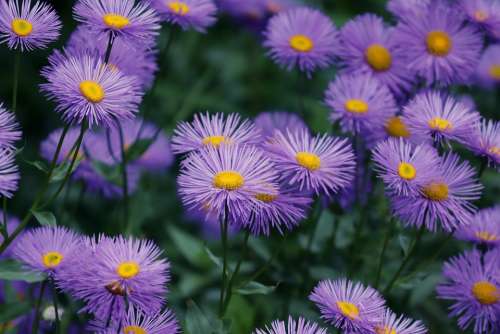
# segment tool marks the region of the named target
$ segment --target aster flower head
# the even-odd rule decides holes
[[[386,309],[381,322],[375,326],[374,332],[377,334],[425,334],[429,332],[424,325],[419,321],[414,321],[413,319],[407,318],[402,315],[398,317],[395,313],[388,309]]]
[[[500,37],[500,3],[496,0],[460,0],[459,5],[466,15],[468,20],[484,30],[494,38],[499,39]]]
[[[500,86],[500,44],[493,44],[486,48],[486,49],[482,55],[476,70],[476,81],[483,87],[488,88],[492,88]]]
[[[477,250],[472,250],[452,258],[445,263],[443,267],[443,274],[446,280],[437,287],[437,293],[439,298],[452,301],[450,308],[450,317],[458,317],[458,325],[463,330],[473,325],[474,334],[487,333],[493,333],[498,327],[498,314],[500,314],[500,287],[498,259],[498,251],[489,251],[483,255]]]
[[[15,114],[10,112],[4,108],[3,103],[0,103],[0,148],[13,148],[15,142],[21,138],[22,134],[19,124],[16,119]]]
[[[172,24],[179,25],[182,29],[187,30],[191,28],[204,33],[208,27],[213,25],[216,21],[217,8],[213,0],[150,0],[152,6],[164,20]]]
[[[411,89],[414,81],[414,74],[406,68],[405,49],[399,48],[399,44],[394,37],[394,31],[385,25],[382,18],[372,14],[365,14],[355,18],[347,23],[340,31],[340,39],[341,47],[339,47],[337,54],[340,58],[343,71],[352,74],[370,74],[388,87],[395,95],[400,96]]]
[[[460,162],[459,157],[452,153],[447,153],[441,160],[439,164],[435,169],[435,175],[431,180],[420,188],[420,195],[411,197],[406,196],[392,195],[392,205],[394,213],[397,216],[408,225],[413,226],[420,227],[425,224],[426,228],[431,231],[435,231],[439,225],[446,232],[451,232],[460,227],[465,226],[471,223],[472,217],[476,210],[475,206],[470,202],[479,198],[483,187],[477,180],[475,171],[468,162]]]
[[[283,111],[274,111],[270,112],[262,112],[254,119],[255,125],[261,132],[265,139],[269,139],[273,137],[275,132],[278,131],[286,132],[288,129],[293,132],[305,129],[307,130],[308,128],[306,124],[302,118],[296,114]]]
[[[407,68],[415,72],[430,85],[437,82],[446,85],[457,83],[467,83],[470,79],[478,62],[483,42],[481,34],[472,26],[464,24],[464,15],[455,7],[448,4],[443,0],[437,0],[422,13],[411,15],[407,15],[397,28],[395,38],[406,55]]]
[[[348,186],[353,179],[355,167],[355,157],[352,147],[347,139],[336,138],[326,135],[318,135],[314,137],[306,130],[292,132],[288,129],[285,133],[277,132],[273,143],[268,143],[267,148],[283,183],[301,190],[323,194],[329,196]]]
[[[172,139],[172,149],[175,154],[181,154],[199,150],[205,147],[219,147],[222,143],[230,145],[237,144],[247,144],[256,145],[260,143],[261,139],[260,132],[250,120],[241,120],[241,117],[235,113],[231,114],[226,117],[223,113],[218,113],[210,115],[209,113],[203,114],[195,114],[194,119],[191,123],[185,122],[180,122],[174,131]]]
[[[404,108],[402,120],[407,125],[410,132],[420,141],[424,141],[429,143],[455,140],[461,143],[467,143],[474,134],[480,119],[480,114],[467,106],[453,97],[437,91],[426,91],[416,95]]]
[[[487,120],[483,119],[480,124],[476,129],[470,141],[465,144],[475,153],[475,154],[488,160],[491,165],[498,167],[500,167],[500,123],[492,120]]]
[[[38,1],[26,0],[19,1],[15,0],[3,0],[0,5],[0,43],[7,43],[8,47],[14,50],[29,51],[46,48],[48,44],[54,41],[59,37],[61,28],[61,23],[59,18],[51,6],[43,2]]]
[[[358,75],[350,75],[346,74],[337,77],[335,81],[331,82],[325,93],[325,103],[331,109],[330,120],[333,122],[339,121],[343,131],[356,133],[373,131],[383,128],[387,119],[395,115],[398,110],[396,102],[392,94],[388,88],[375,78],[368,74]]]
[[[62,55],[50,58],[51,64],[43,69],[41,73],[49,83],[41,84],[42,91],[51,99],[57,103],[56,110],[61,113],[64,120],[68,123],[76,122],[81,123],[84,119],[88,120],[90,126],[97,125],[111,126],[115,119],[121,120],[131,118],[138,110],[138,105],[142,97],[137,80],[107,66],[102,59],[89,53],[85,53],[78,55]]]
[[[15,152],[10,149],[4,148],[0,148],[0,195],[4,197],[11,198],[16,190],[17,191],[20,178],[19,170],[17,165],[15,163]]]
[[[78,0],[73,9],[75,20],[80,22],[98,39],[108,40],[110,35],[115,37],[131,46],[135,44],[146,46],[153,46],[155,37],[159,34],[160,25],[159,23],[160,19],[152,8],[146,3],[134,0]]]
[[[471,242],[477,244],[482,244],[490,246],[496,246],[500,245],[500,206],[498,206],[479,210],[474,216],[470,224],[461,228],[456,232],[455,236],[459,239]]]
[[[297,7],[278,14],[271,18],[266,29],[264,46],[269,49],[269,54],[275,62],[289,70],[297,67],[300,71],[305,72],[308,76],[316,70],[328,67],[333,61],[334,53],[337,46],[337,31],[331,20],[321,12],[317,10],[304,7]]]
[[[271,326],[266,326],[265,329],[259,329],[255,330],[253,334],[327,334],[326,329],[319,327],[319,325],[313,322],[310,322],[300,317],[296,322],[290,315],[286,324],[285,321],[276,320],[272,322]]]
[[[373,331],[375,325],[381,322],[385,306],[385,302],[379,293],[374,289],[370,287],[366,287],[359,282],[355,283],[345,279],[340,279],[336,280],[328,280],[320,281],[308,298],[316,304],[320,311],[323,319],[332,325],[346,332],[354,332]]]
[[[419,15],[427,10],[427,8],[432,0],[389,0],[386,6],[388,11],[398,18],[403,20],[407,17],[414,15]]]

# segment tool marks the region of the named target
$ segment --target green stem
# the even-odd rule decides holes
[[[54,281],[52,279],[51,281],[53,298],[53,303],[55,314],[55,333],[58,334],[60,333],[60,322],[58,306],[57,293],[57,292]]]
[[[124,139],[123,130],[118,120],[116,121],[119,134],[120,145],[121,149],[121,162],[120,166],[122,179],[123,201],[124,215],[124,231],[130,234],[129,218],[128,220],[129,214],[129,206],[128,185],[127,164],[125,143]]]
[[[307,244],[306,246],[306,250],[308,254],[311,253],[312,244],[314,239],[319,222],[318,222],[321,215],[321,205],[320,200],[321,199],[317,198],[313,209],[313,214],[311,218],[312,225],[314,225],[310,227]]]
[[[7,197],[4,196],[3,199],[3,218],[2,216],[3,221],[1,225],[0,223],[0,232],[3,237],[4,241],[7,237],[8,239],[8,232],[7,209]]]
[[[480,167],[478,174],[478,177],[480,180],[484,172],[485,171],[488,164],[487,158],[482,158],[482,159]]]
[[[224,211],[224,216],[222,220],[220,225],[221,231],[221,239],[223,251],[223,263],[221,288],[219,304],[219,318],[223,318],[223,310],[224,306],[225,294],[227,274],[227,250],[228,228],[228,210],[227,205]]]
[[[384,240],[382,248],[379,259],[375,283],[374,285],[375,289],[377,289],[379,285],[382,271],[383,263],[384,260],[387,247],[391,238],[393,225],[395,219],[391,217],[388,223]]]
[[[34,321],[32,327],[32,334],[37,334],[40,320],[40,307],[42,302],[43,296],[47,282],[47,280],[43,280],[41,284],[40,289],[40,293],[36,302],[35,309],[35,316]]]
[[[104,62],[107,64],[109,61],[111,54],[112,49],[114,42],[115,36],[113,32],[111,31],[110,31],[107,45],[107,49],[106,49]]]
[[[14,66],[13,85],[12,98],[12,112],[15,113],[17,109],[17,98],[18,92],[19,78],[20,66],[21,52],[16,51],[15,53]]]

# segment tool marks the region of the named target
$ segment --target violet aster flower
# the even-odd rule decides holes
[[[0,195],[4,197],[11,198],[16,190],[17,191],[20,178],[19,170],[17,165],[15,163],[15,152],[9,149],[1,148],[0,151]]]
[[[344,68],[344,72],[355,74],[370,74],[388,87],[396,95],[401,96],[410,90],[415,80],[415,76],[406,68],[405,50],[400,48],[393,36],[393,30],[385,25],[382,18],[372,14],[365,14],[355,18],[347,23],[340,31],[340,46],[337,53],[341,60],[341,64]]]
[[[459,5],[466,15],[469,21],[475,24],[479,27],[483,29],[487,32],[494,38],[500,38],[500,3],[496,0],[460,0]]]
[[[76,122],[81,123],[84,119],[88,120],[90,126],[97,125],[109,126],[114,123],[114,119],[124,119],[131,118],[138,110],[138,105],[142,97],[137,80],[132,77],[125,76],[120,72],[106,66],[101,58],[88,54],[70,55],[50,58],[51,64],[43,69],[41,73],[49,82],[41,85],[42,89],[48,97],[57,103],[56,111],[60,112],[67,123]]]
[[[420,15],[427,10],[428,7],[432,0],[389,0],[386,6],[388,11],[400,19],[404,20],[407,16],[408,17],[416,15]]]
[[[500,168],[500,123],[492,120],[485,120],[483,119],[473,135],[466,144],[473,153],[488,160],[489,164]]]
[[[151,8],[146,3],[134,0],[78,0],[74,7],[74,19],[80,22],[98,39],[108,40],[111,33],[120,40],[130,45],[153,46],[155,37],[159,34],[160,24],[160,20],[155,11]]]
[[[500,245],[500,206],[498,206],[479,210],[474,216],[470,224],[461,228],[456,232],[455,236],[460,239],[472,242],[476,244],[483,244],[491,246],[495,246]]]
[[[375,325],[381,322],[385,306],[385,302],[379,293],[374,289],[370,287],[366,287],[359,282],[355,283],[345,279],[340,279],[336,280],[328,280],[320,281],[308,298],[314,302],[319,309],[322,315],[322,319],[345,332],[354,332],[373,331]]]
[[[278,14],[271,18],[266,29],[264,46],[269,49],[269,54],[275,62],[289,70],[295,67],[309,76],[317,69],[325,68],[329,66],[333,61],[334,52],[337,46],[337,31],[331,20],[320,11],[304,7],[299,7]]]
[[[407,125],[410,132],[419,140],[429,142],[427,143],[455,140],[461,143],[467,143],[474,134],[480,119],[480,114],[457,100],[453,97],[437,91],[426,91],[415,96],[404,108],[402,120]]]
[[[306,124],[303,119],[296,114],[283,111],[274,111],[270,112],[263,112],[258,115],[254,118],[255,126],[260,129],[264,139],[268,140],[274,136],[275,131],[279,131],[286,132],[288,129],[293,132],[308,128]]]
[[[36,49],[42,49],[46,48],[48,44],[56,40],[60,36],[61,23],[56,13],[50,5],[39,1],[25,0],[20,1],[14,0],[5,0],[0,3],[0,43],[6,43],[10,49],[25,51],[30,51]]]
[[[3,103],[0,103],[0,148],[13,148],[15,142],[21,138],[22,134],[20,127],[16,119],[15,114],[10,112],[4,108]]]
[[[355,156],[351,145],[348,140],[332,137],[325,134],[313,137],[307,130],[292,132],[288,130],[286,133],[277,132],[273,143],[268,143],[267,148],[281,179],[284,183],[302,190],[330,196],[349,185],[353,179],[355,171]]]
[[[272,322],[271,326],[266,326],[265,329],[256,329],[252,334],[327,334],[326,329],[319,327],[319,325],[313,322],[310,322],[300,317],[296,322],[290,315],[286,324],[285,321],[276,320]]]
[[[425,334],[429,332],[419,320],[415,321],[402,315],[398,317],[395,313],[388,309],[385,310],[382,321],[375,326],[374,333],[379,334]]]
[[[498,316],[500,313],[500,275],[498,263],[498,251],[490,251],[483,255],[477,250],[473,250],[452,258],[445,263],[443,267],[443,274],[446,280],[437,287],[438,298],[450,300],[454,303],[450,307],[450,317],[458,316],[458,326],[464,330],[473,324],[474,334],[489,333],[493,333],[498,327]]]
[[[474,27],[464,24],[464,16],[460,11],[441,0],[437,0],[423,13],[419,15],[407,15],[396,29],[396,39],[401,48],[405,52],[408,69],[414,71],[430,85],[437,82],[445,85],[468,82],[478,62],[483,42],[482,36]]]
[[[417,196],[420,190],[420,187],[432,181],[435,176],[435,171],[438,167],[440,163],[440,159],[435,149],[425,144],[416,146],[400,138],[398,139],[389,139],[378,144],[373,151],[373,160],[375,164],[375,169],[386,185],[389,191],[397,195],[410,196]]]
[[[447,232],[451,232],[460,227],[469,224],[477,208],[470,202],[479,198],[483,187],[478,181],[475,175],[475,171],[468,162],[460,162],[458,156],[452,153],[448,153],[442,159],[439,165],[435,170],[435,176],[432,181],[421,187],[421,193],[418,197],[392,196],[392,204],[394,213],[407,225],[420,227],[424,224],[427,229],[431,231],[436,231],[439,221],[439,226]]]
[[[179,25],[183,30],[194,29],[200,32],[206,32],[207,27],[212,26],[216,21],[217,8],[213,0],[149,0],[152,6],[164,20],[172,24]]]
[[[477,67],[476,74],[476,81],[483,87],[488,88],[492,88],[500,86],[500,44],[495,44],[489,46],[484,52],[481,58]]]
[[[247,120],[242,120],[238,114],[231,114],[227,117],[220,113],[211,115],[207,113],[203,114],[195,114],[194,119],[191,123],[185,122],[180,122],[175,129],[172,139],[172,146],[174,154],[181,154],[199,150],[204,147],[210,147],[208,146],[219,147],[222,143],[229,144],[249,144],[256,145],[260,143],[261,139],[260,133],[251,121]]]
[[[395,100],[388,88],[379,81],[367,73],[362,75],[342,75],[337,77],[335,81],[331,82],[325,93],[325,102],[331,110],[330,119],[333,122],[339,121],[343,131],[357,134],[363,131],[369,132],[378,129],[382,129],[389,118],[396,115],[398,108]]]

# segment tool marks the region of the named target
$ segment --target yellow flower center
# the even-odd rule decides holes
[[[206,145],[210,144],[211,145],[215,147],[221,146],[220,145],[220,144],[225,142],[228,140],[223,136],[206,136],[202,141],[203,144]]]
[[[481,10],[477,10],[474,14],[474,17],[477,22],[482,22],[486,21],[489,17],[487,12]]]
[[[492,234],[486,231],[479,231],[475,233],[475,236],[479,239],[483,241],[495,241],[499,238],[494,234]]]
[[[29,36],[32,32],[33,28],[32,23],[24,19],[17,18],[17,19],[12,20],[11,24],[11,28],[14,33],[20,37],[24,37]]]
[[[426,43],[428,52],[435,56],[442,57],[448,55],[452,48],[452,41],[450,37],[446,32],[440,31],[432,31],[427,34]]]
[[[408,129],[401,119],[400,117],[396,116],[395,117],[391,117],[387,122],[385,126],[385,129],[388,135],[394,137],[401,137],[406,138],[410,136],[410,133]]]
[[[398,173],[401,178],[408,180],[413,180],[416,176],[416,170],[414,166],[412,164],[404,162],[401,162],[399,165],[398,169]]]
[[[45,267],[49,268],[49,269],[57,267],[60,264],[64,257],[62,254],[56,251],[52,251],[45,253],[42,257],[42,261]]]
[[[138,326],[132,325],[130,326],[125,326],[123,329],[123,333],[126,334],[147,334],[147,331],[140,327]]]
[[[231,191],[236,190],[240,188],[244,185],[244,177],[240,174],[238,172],[229,170],[230,171],[223,171],[216,174],[213,179],[213,185],[218,188],[227,190]]]
[[[255,195],[255,198],[263,202],[268,203],[272,202],[276,199],[278,195],[275,194],[259,193]]]
[[[299,52],[308,52],[312,50],[314,46],[313,42],[310,38],[306,36],[301,34],[297,34],[292,36],[289,41],[291,47],[295,50]]]
[[[491,305],[497,303],[500,299],[500,293],[495,285],[487,281],[478,281],[473,285],[472,289],[472,293],[479,303],[486,305]]]
[[[126,261],[128,262],[124,262],[120,263],[116,269],[116,273],[122,278],[125,279],[129,279],[134,277],[139,273],[140,269],[139,265],[136,262],[132,261]]]
[[[493,64],[489,69],[489,73],[492,78],[496,80],[500,80],[500,64]]]
[[[108,13],[103,16],[103,22],[109,27],[115,29],[122,29],[130,24],[130,22],[128,18],[118,14]]]
[[[101,102],[104,98],[105,94],[104,90],[100,84],[95,81],[89,80],[85,80],[80,83],[79,88],[82,95],[89,101],[93,103],[97,103]]]
[[[190,10],[189,6],[185,3],[181,1],[174,1],[172,2],[168,2],[167,7],[174,13],[183,16],[187,14]]]
[[[353,319],[357,318],[359,314],[359,310],[357,306],[351,303],[342,301],[337,301],[336,304],[340,312],[345,316],[351,319]]]
[[[442,201],[447,199],[448,197],[449,192],[448,185],[444,183],[440,182],[435,182],[427,185],[422,188],[423,192],[426,197],[431,200],[436,201]]]
[[[452,129],[452,124],[448,120],[438,117],[436,117],[429,120],[428,125],[429,125],[431,129],[442,131],[446,131]]]
[[[345,102],[345,107],[348,112],[359,114],[360,113],[364,113],[368,112],[368,104],[362,100],[356,99],[350,99]]]
[[[321,167],[321,160],[319,156],[313,153],[305,152],[298,152],[296,155],[296,160],[298,164],[307,169],[311,171],[315,171]]]
[[[375,327],[375,333],[378,334],[397,334],[396,330],[391,328],[387,326],[381,327],[382,326],[379,326]]]
[[[388,49],[383,46],[379,44],[372,44],[366,49],[365,54],[365,58],[369,65],[376,71],[386,71],[391,67],[392,63],[392,58],[391,54]]]
[[[499,155],[500,157],[500,147],[493,146],[488,149],[488,152],[495,155]]]

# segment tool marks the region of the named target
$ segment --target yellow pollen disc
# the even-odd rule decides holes
[[[486,231],[478,231],[480,232],[476,232],[475,235],[477,238],[483,241],[495,241],[499,238],[497,236]]]
[[[406,138],[410,136],[410,133],[408,129],[401,119],[400,117],[394,116],[396,117],[391,117],[387,122],[385,126],[385,131],[386,129],[387,134],[393,137],[401,137]]]
[[[231,191],[236,190],[240,188],[244,185],[244,177],[236,171],[232,171],[223,171],[216,174],[213,179],[213,185],[218,188],[227,190]]]
[[[350,99],[345,102],[345,107],[348,112],[359,114],[357,113],[364,113],[368,112],[368,104],[362,100],[356,99]]]
[[[175,1],[171,2],[168,2],[167,7],[174,13],[183,16],[187,14],[190,10],[189,6],[185,3],[181,1]]]
[[[500,147],[498,147],[492,146],[494,147],[490,147],[488,150],[489,153],[500,156]]]
[[[307,152],[298,152],[296,155],[296,160],[298,164],[305,168],[306,168],[311,171],[315,171],[321,167],[321,160],[319,156],[315,154]]]
[[[431,200],[438,201],[446,200],[448,198],[449,190],[447,184],[438,182],[434,182],[427,185],[422,188],[423,192],[426,197]]]
[[[222,143],[226,142],[228,140],[223,136],[208,136],[203,139],[202,142],[204,145],[208,145],[209,144],[215,147],[217,147]]]
[[[130,23],[129,19],[128,18],[118,14],[108,13],[103,16],[103,22],[109,27],[115,29],[121,29],[129,25]]]
[[[147,331],[140,327],[138,326],[132,325],[130,326],[125,326],[123,329],[123,333],[126,334],[147,334]]]
[[[500,299],[500,292],[497,287],[493,284],[487,281],[478,281],[473,285],[472,289],[472,293],[479,303],[485,305],[489,305],[497,303]]]
[[[42,257],[42,261],[45,267],[50,268],[54,268],[58,266],[60,264],[64,257],[62,254],[56,251],[52,251],[45,253]]]
[[[97,103],[101,102],[104,98],[105,97],[105,93],[101,85],[98,83],[94,81],[89,80],[85,80],[80,83],[79,88],[82,95],[89,101],[93,103]]]
[[[11,24],[11,28],[13,32],[17,35],[21,37],[25,37],[30,35],[32,32],[33,28],[32,23],[24,19],[17,18],[17,19],[12,20]]]
[[[489,17],[487,12],[479,10],[477,10],[474,14],[474,16],[475,20],[479,22],[483,22],[487,20]]]
[[[299,52],[308,52],[312,50],[314,46],[314,44],[312,40],[308,37],[304,35],[298,34],[292,36],[289,41],[291,47],[295,50]]]
[[[383,327],[378,326],[376,327],[375,328],[375,333],[378,334],[397,334],[396,330],[388,327],[389,326],[385,326]]]
[[[432,31],[427,34],[426,43],[428,52],[436,56],[441,57],[448,55],[452,48],[452,41],[450,37],[446,32],[440,31]]]
[[[255,198],[263,202],[268,203],[273,202],[277,197],[277,195],[272,194],[260,193],[255,195]]]
[[[366,49],[365,54],[365,58],[369,65],[376,71],[386,71],[391,67],[392,63],[392,58],[391,54],[388,49],[383,46],[379,44],[372,44]]]
[[[351,319],[355,319],[357,318],[359,314],[359,310],[357,306],[349,302],[337,301],[336,304],[341,313],[345,316]]]
[[[489,69],[489,73],[492,78],[496,80],[500,81],[500,64],[493,64]]]
[[[413,180],[416,176],[416,171],[415,167],[411,164],[409,163],[401,162],[399,165],[398,169],[398,173],[401,178],[408,180]]]
[[[129,279],[134,277],[139,273],[140,269],[139,265],[135,262],[131,261],[127,262],[124,262],[120,263],[116,269],[116,273],[122,278],[125,279]]]
[[[428,123],[429,127],[435,130],[444,131],[452,129],[452,124],[448,120],[441,118],[437,117],[430,119]]]

